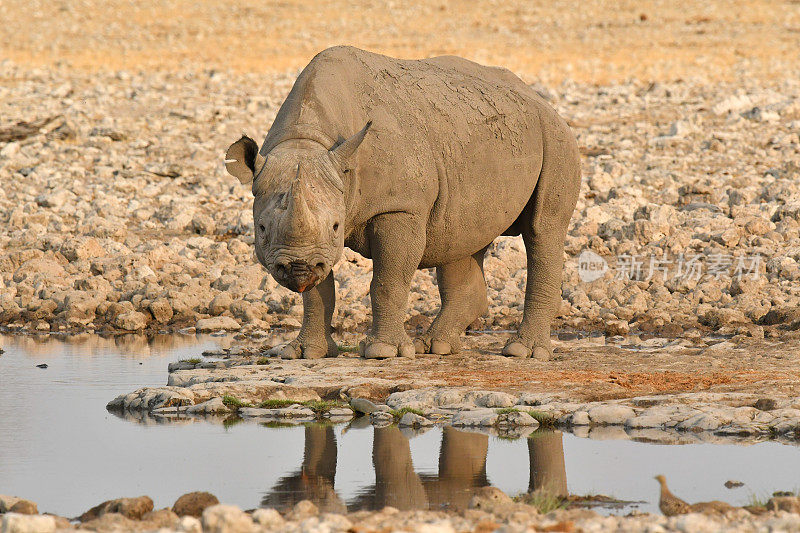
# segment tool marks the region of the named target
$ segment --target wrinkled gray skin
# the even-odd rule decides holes
[[[550,354],[550,323],[559,305],[565,235],[580,189],[579,156],[575,138],[567,125],[540,96],[509,71],[450,56],[419,60],[399,60],[349,47],[333,47],[318,54],[300,74],[258,152],[255,142],[245,136],[230,147],[225,159],[228,171],[245,183],[253,182],[256,255],[280,284],[303,294],[304,314],[302,329],[295,341],[273,350],[284,358],[337,356],[337,348],[330,335],[336,294],[331,270],[345,246],[374,261],[370,290],[374,326],[360,348],[367,359],[419,353],[449,354],[459,351],[461,332],[488,309],[482,261],[486,249],[498,235],[522,235],[527,250],[528,272],[523,321],[518,331],[503,348],[503,355],[547,359]],[[436,267],[442,308],[427,332],[412,343],[403,327],[411,280],[416,269]]]

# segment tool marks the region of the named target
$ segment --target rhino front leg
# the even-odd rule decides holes
[[[277,355],[284,359],[295,359],[299,358],[314,359],[338,356],[338,347],[331,337],[331,322],[335,307],[335,285],[332,271],[328,277],[316,286],[303,293],[303,320],[301,329],[296,339],[287,344],[271,349],[268,353],[272,355]]]
[[[412,215],[405,213],[392,213],[376,217],[370,225],[369,238],[370,251],[373,261],[373,276],[370,286],[373,321],[371,332],[361,344],[361,355],[366,358],[385,358],[397,356],[413,357],[415,352],[414,345],[404,330],[404,320],[411,281],[423,255],[425,244],[425,225]]]
[[[430,353],[442,355],[460,352],[460,336],[473,321],[484,314],[488,309],[483,263],[486,247],[473,255],[443,266],[437,267],[437,280],[441,301],[441,310],[425,335],[415,340],[416,353]]]

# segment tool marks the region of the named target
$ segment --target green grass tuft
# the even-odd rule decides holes
[[[750,493],[747,505],[757,507],[766,507],[767,503],[772,497],[781,496],[793,496],[795,497],[800,496],[800,488],[795,488],[794,490],[788,491],[776,491],[771,494],[763,494]]]
[[[748,498],[746,505],[757,507],[766,507],[766,503],[770,498],[770,496],[764,495],[759,495],[755,493],[751,493]]]
[[[522,437],[518,435],[506,434],[504,434],[500,433],[502,434],[497,434],[495,438],[499,440],[511,442],[517,441],[521,439]]]
[[[319,415],[326,412],[335,407],[350,407],[346,403],[334,400],[315,400],[303,401],[288,399],[268,399],[258,404],[258,407],[271,409],[284,408],[293,405],[301,405],[309,408]]]
[[[333,408],[344,407],[350,408],[350,406],[342,401],[332,400],[312,400],[310,401],[302,402],[302,405],[309,408],[314,411],[318,415],[326,412]]]
[[[267,357],[261,357],[256,360],[256,364],[259,365],[268,365],[270,361],[271,360]]]
[[[268,399],[259,403],[257,407],[271,409],[288,407],[288,406],[301,403],[301,402],[295,400],[285,399]]]
[[[557,427],[557,419],[550,414],[535,410],[531,410],[527,413],[538,421],[540,428],[547,429],[552,429]]]
[[[194,364],[196,365],[197,364],[202,363],[203,360],[201,358],[195,357],[194,358],[184,359],[180,361],[182,362]]]
[[[557,427],[557,420],[553,416],[543,412],[535,410],[530,410],[526,412],[536,420],[541,428],[546,429],[551,429]],[[515,413],[523,411],[515,407],[508,407],[506,408],[496,409],[495,411],[498,415]]]
[[[224,395],[222,399],[223,403],[230,408],[235,409],[239,409],[245,407],[251,407],[251,404],[243,401],[233,396],[229,395]]]
[[[259,423],[260,426],[267,428],[294,428],[298,425],[288,422],[278,421],[271,421]]]
[[[567,503],[566,499],[556,494],[545,489],[539,489],[533,492],[521,495],[518,500],[524,503],[532,506],[537,509],[540,514],[545,514],[557,510],[565,508]]]
[[[398,410],[389,410],[390,414],[392,414],[395,419],[399,420],[406,413],[412,413],[420,416],[424,416],[424,414],[421,410],[408,407],[404,407]]]

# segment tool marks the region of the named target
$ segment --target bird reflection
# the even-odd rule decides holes
[[[358,495],[346,504],[335,491],[337,452],[336,437],[332,426],[308,425],[305,429],[305,445],[302,465],[297,471],[280,479],[262,499],[262,506],[286,511],[303,499],[312,501],[323,511],[340,513],[366,509],[372,510],[390,506],[401,510],[420,509],[447,509],[459,511],[465,509],[477,489],[490,485],[486,468],[489,435],[445,427],[442,432],[437,474],[419,474],[415,472],[408,439],[399,428],[392,426],[373,429],[373,461],[375,483],[358,490]],[[566,473],[561,432],[538,432],[527,439],[530,463],[529,491],[545,490],[559,496],[567,496]]]

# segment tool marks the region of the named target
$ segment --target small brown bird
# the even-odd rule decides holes
[[[658,475],[654,477],[660,484],[661,488],[660,492],[659,507],[662,512],[665,516],[672,516],[689,513],[691,511],[689,504],[673,495],[668,488],[666,480],[663,475]]]

